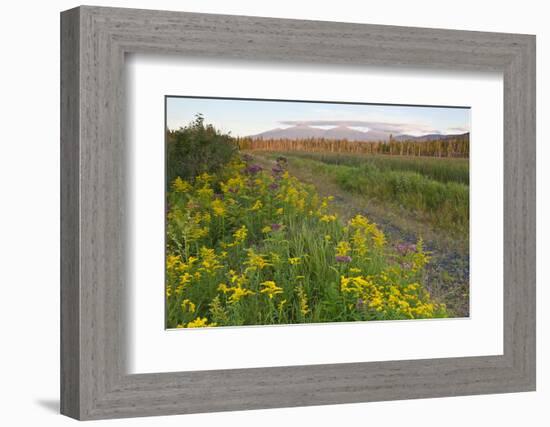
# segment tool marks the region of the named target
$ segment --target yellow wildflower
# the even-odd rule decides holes
[[[248,253],[247,260],[243,263],[248,266],[245,271],[254,271],[258,269],[261,270],[268,266],[273,266],[265,260],[265,255],[255,253],[253,249],[247,249],[247,255]]]
[[[229,299],[230,303],[235,303],[239,301],[242,297],[249,295],[254,295],[255,293],[254,291],[247,289],[246,289],[239,287],[233,287],[235,288],[231,288],[233,292],[230,298]]]
[[[212,203],[211,207],[215,215],[219,217],[223,217],[226,213],[226,209],[225,205],[223,201],[219,199],[215,199]]]
[[[238,286],[242,286],[246,284],[247,283],[247,279],[245,275],[241,274],[237,274],[234,270],[230,270],[229,273],[230,281],[232,284],[236,284]]]
[[[386,242],[384,234],[378,228],[374,226],[372,231],[374,244],[378,247],[380,247],[384,246],[385,242]]]
[[[166,258],[166,267],[168,272],[177,271],[179,271],[181,267],[181,260],[180,256],[169,254]]]
[[[207,236],[209,233],[209,228],[207,227],[194,227],[190,229],[189,234],[190,239],[195,240],[201,239],[203,237]]]
[[[175,192],[181,193],[185,193],[189,192],[192,188],[191,184],[184,180],[179,177],[178,177],[172,182],[172,187]]]
[[[233,236],[235,240],[234,244],[239,244],[244,242],[246,240],[248,232],[247,227],[243,225],[233,233]]]
[[[210,223],[211,221],[211,216],[209,212],[203,212],[201,216],[200,214],[200,221],[204,222],[205,223]],[[199,217],[199,215],[196,216]]]
[[[217,258],[217,256],[214,249],[208,248],[204,246],[200,250],[201,260],[202,258],[201,264],[201,268],[199,268],[200,271],[204,271],[212,275],[216,270],[223,268],[223,267]]]
[[[196,178],[197,183],[200,184],[204,184],[204,185],[208,184],[213,181],[214,177],[214,176],[209,174],[206,172],[204,172]]]
[[[238,193],[243,187],[244,189],[245,183],[243,178],[240,174],[235,176],[228,179],[226,183],[221,183],[221,187],[223,192],[226,193],[230,192],[234,193]]]
[[[361,215],[357,215],[349,221],[349,223],[352,227],[359,228],[364,228],[369,226],[370,224],[367,218]]]
[[[256,211],[261,209],[263,206],[262,202],[260,200],[256,200],[256,201],[252,207],[251,208],[252,211]]]
[[[337,215],[328,215],[324,214],[326,215],[322,215],[320,219],[321,222],[325,222],[327,223],[335,221],[337,217],[335,216]]]
[[[218,290],[223,293],[226,294],[230,292],[231,287],[228,287],[227,284],[223,283],[220,283],[218,286]]]
[[[205,317],[202,318],[198,317],[192,321],[187,324],[187,328],[194,328],[207,327],[211,327],[216,326],[216,323],[214,323],[208,324],[208,319]]]
[[[336,256],[347,256],[349,253],[351,249],[350,244],[346,241],[341,241],[337,244],[336,249]]]
[[[185,265],[185,269],[187,269],[191,268],[194,263],[198,260],[198,258],[193,256],[190,256],[188,259],[186,264]]]
[[[205,200],[211,200],[215,192],[209,187],[206,186],[201,188],[197,191],[197,195],[201,198]]]
[[[299,286],[295,289],[297,289],[298,298],[300,309],[301,314],[304,316],[308,314],[309,310],[307,298],[307,296],[303,288],[303,286]]]
[[[184,299],[181,304],[181,307],[183,311],[191,313],[194,313],[196,309],[196,305],[193,302],[188,299]]]
[[[261,283],[262,288],[260,292],[266,294],[267,294],[270,299],[274,297],[273,296],[277,294],[281,294],[283,292],[282,288],[278,287],[274,281],[265,281]]]
[[[333,196],[329,196],[327,197],[323,197],[321,203],[320,209],[322,210],[326,209],[331,201],[335,199],[334,198]]]
[[[368,252],[368,245],[367,238],[363,230],[356,230],[351,238],[352,243],[353,241],[354,251],[357,253],[362,256],[365,256]]]
[[[232,305],[236,303],[243,297],[249,295],[254,295],[255,293],[254,291],[244,288],[239,284],[236,286],[228,286],[224,283],[222,283],[218,286],[218,290],[226,294],[230,294],[229,301]]]
[[[184,272],[180,277],[180,283],[183,287],[184,286],[190,283],[193,276],[188,272]]]
[[[413,256],[413,260],[412,271],[416,272],[420,270],[429,262],[430,258],[423,250],[423,240],[419,239],[418,243],[417,241],[416,251]]]
[[[292,265],[299,265],[301,261],[301,258],[299,257],[291,257],[293,258],[288,258],[289,263]]]

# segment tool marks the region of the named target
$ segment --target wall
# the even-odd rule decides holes
[[[28,1],[3,3],[1,19],[2,60],[0,86],[1,125],[0,179],[3,202],[0,211],[0,252],[2,348],[0,359],[4,368],[0,388],[3,406],[0,416],[4,425],[68,426],[72,421],[58,415],[59,296],[59,11],[78,5],[75,1]],[[527,393],[285,409],[111,421],[110,425],[129,426],[199,424],[203,426],[231,425],[308,425],[327,426],[342,424],[432,426],[465,426],[483,424],[505,426],[528,425],[537,426],[548,425],[550,416],[547,405],[550,400],[550,373],[547,367],[549,336],[547,326],[549,314],[543,311],[549,292],[543,285],[550,279],[543,265],[548,256],[548,223],[539,219],[549,216],[548,167],[545,172],[542,167],[550,160],[548,148],[542,143],[549,138],[549,125],[542,120],[550,114],[548,86],[550,71],[550,28],[544,13],[544,2],[529,0],[518,2],[485,2],[465,0],[451,2],[427,1],[360,2],[351,0],[333,2],[280,0],[269,2],[240,0],[138,1],[112,1],[95,1],[99,5],[310,19],[537,34],[538,76],[538,216],[539,220],[538,315],[538,392]]]

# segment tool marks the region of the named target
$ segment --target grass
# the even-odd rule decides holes
[[[454,182],[469,185],[469,159],[457,158],[410,157],[383,155],[352,155],[341,153],[311,153],[294,151],[280,154],[287,156],[303,158],[313,160],[332,165],[339,165],[357,167],[364,167],[368,169],[376,168],[382,171],[395,171],[416,172],[423,176],[443,183]]]
[[[380,167],[373,162],[355,163],[349,160],[349,164],[338,163],[339,156],[333,161],[329,160],[330,155],[321,155],[319,160],[316,156],[287,154],[291,165],[295,168],[301,170],[309,170],[315,175],[334,181],[344,191],[357,194],[399,207],[403,208],[420,217],[434,226],[452,235],[461,236],[468,235],[469,227],[469,189],[468,185],[451,181],[443,182],[428,177],[418,172],[399,168],[404,168],[404,162],[398,167]],[[398,163],[394,161],[382,159],[383,164]],[[410,162],[414,169],[416,162]]]

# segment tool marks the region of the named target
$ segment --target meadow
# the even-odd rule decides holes
[[[467,159],[448,159],[375,155],[365,156],[358,155],[354,156],[331,153],[284,152],[267,154],[267,158],[274,158],[284,154],[296,169],[307,170],[321,180],[333,180],[344,191],[366,197],[396,208],[401,207],[440,230],[452,236],[468,236],[469,220],[469,168]],[[264,157],[267,153],[258,153]]]
[[[452,182],[469,185],[469,159],[465,158],[443,158],[423,156],[379,155],[352,155],[344,153],[316,152],[299,151],[287,152],[277,152],[284,155],[308,159],[328,164],[361,167],[368,169],[376,168],[381,171],[396,171],[415,172],[423,176],[443,183]]]
[[[384,200],[402,193],[398,202],[420,211],[439,207],[447,222],[454,221],[463,214],[449,209],[439,198],[456,197],[456,201],[464,203],[463,183],[434,181],[418,171],[397,170],[383,164],[373,165],[337,163],[304,155],[287,154],[251,155],[240,151],[237,141],[208,125],[199,117],[183,130],[169,132],[167,136],[168,161],[166,243],[166,327],[178,328],[431,318],[451,315],[444,302],[432,296],[425,282],[431,256],[420,237],[413,242],[391,240],[381,228],[365,214],[341,215],[331,195],[321,195],[317,187],[300,179],[291,172],[295,168],[311,168],[334,178],[343,191],[365,195],[371,194]],[[415,195],[428,189],[434,193],[420,201],[405,194],[414,190]]]

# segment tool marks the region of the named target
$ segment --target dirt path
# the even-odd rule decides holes
[[[314,185],[321,196],[334,196],[333,206],[341,218],[347,219],[357,214],[362,214],[366,216],[383,230],[390,245],[395,245],[401,242],[416,243],[419,238],[423,239],[425,249],[431,253],[431,260],[427,267],[425,281],[427,289],[435,299],[445,303],[452,314],[457,317],[464,317],[469,315],[469,252],[466,242],[461,242],[434,229],[427,224],[421,222],[406,210],[388,206],[355,194],[344,191],[337,184],[326,177],[315,174],[310,170],[295,167],[290,159],[288,168],[290,173],[302,181]],[[258,152],[250,153],[257,163],[268,169],[274,165],[274,161],[265,156]]]

